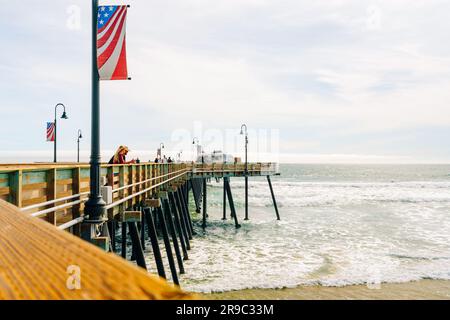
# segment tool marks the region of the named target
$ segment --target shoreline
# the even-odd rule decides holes
[[[250,289],[208,294],[203,294],[204,298],[210,300],[429,300],[450,300],[450,280],[420,280],[411,282],[399,283],[383,283],[370,288],[366,285],[354,285],[339,287],[309,286],[300,286],[295,288],[275,289]]]

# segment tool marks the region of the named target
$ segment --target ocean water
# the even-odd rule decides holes
[[[227,221],[222,221],[222,184],[214,181],[209,185],[208,204],[209,215],[207,228],[205,232],[200,227],[200,217],[195,218],[197,235],[192,242],[192,249],[189,253],[190,260],[185,262],[186,274],[180,277],[182,288],[197,292],[217,292],[253,288],[279,288],[305,285],[342,286],[356,284],[375,284],[383,282],[405,282],[423,279],[450,279],[450,165],[281,165],[281,176],[272,178],[282,220],[277,222],[267,181],[261,178],[251,178],[249,191],[250,221],[244,221],[244,183],[242,179],[232,179],[231,184],[242,229],[236,230],[229,216]],[[154,263],[149,256],[148,262],[152,269]]]

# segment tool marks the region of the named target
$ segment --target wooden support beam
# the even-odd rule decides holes
[[[161,203],[160,199],[148,199],[144,201],[145,207],[156,208],[161,206]]]
[[[141,211],[125,211],[120,213],[116,216],[120,222],[140,222],[141,220]]]
[[[107,237],[94,237],[96,238],[92,238],[90,242],[97,247],[101,249],[106,252],[110,251],[109,250],[109,238]]]

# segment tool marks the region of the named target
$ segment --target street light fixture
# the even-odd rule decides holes
[[[80,140],[83,138],[81,129],[78,130],[77,141],[77,162],[80,163]]]
[[[54,163],[58,162],[57,161],[57,111],[58,107],[62,106],[63,108],[63,113],[61,117],[61,119],[68,119],[68,117],[66,111],[65,105],[61,103],[58,103],[55,107],[54,127],[55,134],[54,145]]]
[[[244,124],[241,126],[241,130],[240,135],[245,135],[245,220],[249,220],[248,211],[248,131],[247,126],[248,125]]]
[[[194,137],[193,142],[192,144],[197,146],[196,150],[193,152],[194,162],[196,162],[198,158],[199,154],[199,146],[200,142],[198,138],[196,137]],[[195,153],[197,156],[197,158],[195,158]]]
[[[162,151],[165,147],[164,143],[160,143],[159,152],[160,152],[159,157],[160,155],[160,159],[162,159]]]

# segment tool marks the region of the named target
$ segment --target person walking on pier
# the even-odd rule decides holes
[[[126,146],[120,146],[117,150],[114,156],[110,159],[109,164],[133,164],[137,162],[134,159],[130,161],[126,162],[126,157],[129,152],[129,148]]]

